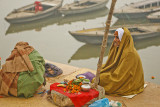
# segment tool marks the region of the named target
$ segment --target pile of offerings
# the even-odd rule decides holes
[[[76,80],[72,79],[74,80],[69,81],[65,89],[64,88],[64,92],[75,93],[77,93],[81,91],[82,81],[79,79],[74,79]]]
[[[53,103],[58,106],[73,106],[80,107],[86,104],[90,104],[97,100],[103,98],[105,94],[105,92],[102,87],[98,86],[98,87],[101,91],[93,89],[92,89],[90,85],[91,85],[90,80],[85,78],[85,77],[78,76],[76,79],[73,79],[69,81],[67,80],[62,81],[64,82],[59,83],[55,83],[51,85],[50,84],[50,89],[51,93],[52,103]]]
[[[89,82],[90,84],[90,80],[89,79],[81,78],[76,78],[78,79],[73,79],[67,83],[65,81],[64,84],[66,85],[59,84],[56,86],[61,86],[65,87],[64,90],[64,92],[73,93],[79,93],[81,91],[89,91],[90,89],[91,88]],[[86,90],[85,88],[86,85]]]

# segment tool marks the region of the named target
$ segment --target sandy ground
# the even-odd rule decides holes
[[[115,97],[106,95],[106,99],[107,97],[111,102],[111,100],[118,101],[122,103],[122,107],[159,107],[160,103],[160,85],[155,84],[147,82],[146,83],[148,84],[143,93],[139,94],[132,98],[131,99],[122,97]],[[46,93],[43,97],[41,94],[37,94],[37,92],[34,97],[26,99],[24,98],[8,97],[0,98],[0,107],[46,107],[44,106],[51,107],[57,107],[57,106],[53,104],[49,101],[46,99],[47,95]],[[89,71],[95,74],[97,72],[90,69],[84,68],[80,68],[68,65],[57,63],[49,61],[45,61],[53,64],[57,66],[63,70],[63,74],[60,75],[60,76],[52,78],[47,78],[47,85],[44,87],[41,88],[44,89],[49,90],[50,84],[57,82],[60,82],[64,80],[62,79],[71,79],[75,78],[76,75],[79,74]],[[40,89],[39,91],[41,91]]]

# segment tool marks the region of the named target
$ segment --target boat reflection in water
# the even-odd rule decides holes
[[[57,16],[50,16],[50,17],[35,21],[33,21],[29,23],[14,24],[10,24],[10,25],[7,30],[6,33],[6,35],[11,33],[15,33],[31,30],[36,29],[34,30],[39,31],[44,27],[55,24],[60,25],[69,24],[73,22],[80,21],[85,21],[89,19],[94,19],[98,17],[102,17],[108,14],[108,8],[105,7],[105,8],[92,12],[81,14],[72,15],[66,16],[63,17],[62,14],[58,13],[60,14],[57,14]]]
[[[89,19],[94,19],[100,17],[102,17],[108,15],[109,9],[106,7],[103,8],[98,10],[85,13],[69,15],[62,17],[64,18],[60,21],[59,21],[58,25],[68,24],[72,24],[70,23],[80,21],[85,21]]]
[[[92,58],[98,58],[100,55],[100,50],[101,52],[100,48],[101,50],[101,45],[96,45],[86,44],[82,46],[71,56],[71,57],[68,61],[69,64],[72,60],[82,60]],[[158,37],[146,39],[138,41],[135,42],[135,47],[137,50],[144,49],[151,46],[160,46],[160,36],[156,36]],[[110,48],[111,44],[108,44],[105,52],[104,57],[107,56]]]
[[[150,21],[146,18],[142,18],[132,19],[128,18],[130,19],[119,19],[113,24],[116,25],[130,25],[133,24],[131,25],[138,24],[143,24],[150,23]]]
[[[62,18],[61,15],[62,14],[57,14],[57,16],[50,16],[50,17],[35,21],[30,22],[28,23],[14,24],[10,24],[10,25],[6,32],[6,35],[12,33],[16,33],[26,31],[35,29],[36,31],[40,31],[43,27],[47,27],[47,26],[55,24]]]
[[[68,61],[69,64],[71,61],[72,60],[79,60],[84,59],[95,58],[99,57],[101,49],[101,45],[96,45],[86,44],[82,46],[71,56],[71,57]],[[109,49],[110,45],[108,45],[105,52],[104,56],[107,56]]]

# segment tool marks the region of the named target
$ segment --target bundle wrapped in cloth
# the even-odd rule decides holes
[[[18,42],[15,47],[11,53],[11,54],[6,60],[5,64],[3,64],[2,68],[0,71],[0,95],[4,95],[7,96],[11,95],[19,97],[24,97],[29,98],[27,97],[32,97],[38,88],[43,84],[44,80],[44,76],[45,70],[44,66],[45,62],[42,56],[31,46],[26,42]]]

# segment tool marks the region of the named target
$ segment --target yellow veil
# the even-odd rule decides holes
[[[126,28],[122,28],[124,29],[124,33],[119,47],[115,47],[113,43],[112,44],[110,50],[107,61],[102,67],[102,69],[100,73],[100,80],[99,85],[104,87],[106,94],[113,95],[127,95],[136,94],[142,92],[144,89],[144,77],[142,65],[140,58],[134,46],[134,43],[131,35],[128,29]]]

